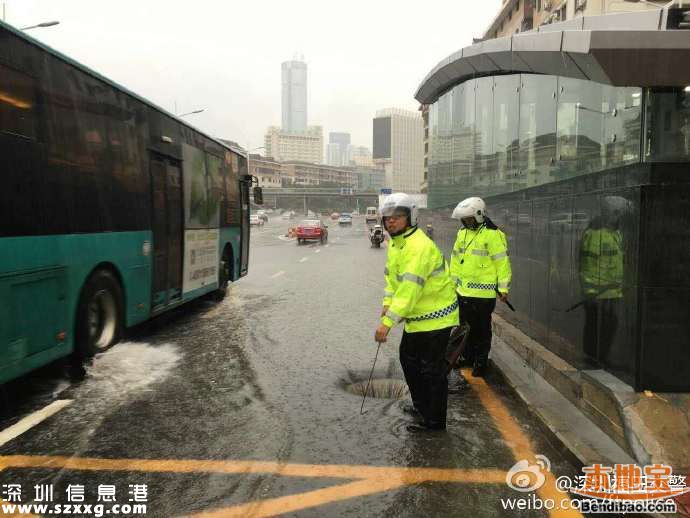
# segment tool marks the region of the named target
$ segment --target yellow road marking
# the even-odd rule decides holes
[[[0,471],[11,468],[65,469],[87,471],[112,471],[190,473],[209,472],[231,474],[267,474],[296,477],[349,479],[349,481],[326,488],[280,497],[260,500],[200,513],[199,517],[242,516],[265,517],[316,507],[330,503],[427,482],[488,484],[505,484],[506,471],[495,469],[458,469],[343,465],[287,464],[273,461],[175,460],[78,458],[61,456],[40,456],[12,455],[0,457]],[[474,378],[466,373],[467,379],[493,420],[507,445],[516,459],[536,459],[528,438],[490,386],[482,378]],[[546,483],[537,492],[542,499],[553,498],[556,502],[568,496],[556,489],[554,475],[545,471]],[[555,518],[582,517],[577,510],[553,510],[548,514]]]
[[[392,478],[401,479],[405,485],[426,482],[499,483],[505,479],[505,471],[490,469],[459,469],[396,467],[357,465],[286,464],[272,461],[186,460],[174,460],[81,458],[60,456],[35,456],[14,455],[0,457],[0,468],[28,468],[61,469],[92,471],[127,471],[185,473],[207,472],[230,474],[279,474],[283,476],[318,478],[336,478],[364,480]]]
[[[318,490],[276,498],[261,500],[201,513],[195,516],[211,517],[216,516],[246,516],[263,517],[315,507],[329,503],[382,492],[405,486],[429,482],[490,484],[502,484],[505,479],[505,471],[490,469],[458,469],[339,465],[285,464],[277,462],[251,461],[172,460],[79,458],[60,456],[30,456],[17,455],[0,457],[0,469],[20,468],[64,469],[86,471],[110,471],[187,473],[208,472],[231,474],[276,474],[282,476],[321,478],[354,479],[350,482]]]
[[[508,410],[489,385],[481,378],[472,377],[468,369],[464,373],[471,386],[477,393],[483,405],[490,414],[505,442],[512,452],[516,460],[526,459],[535,461],[536,457],[532,449],[529,439],[524,433],[516,421],[510,414]],[[545,483],[537,492],[542,499],[553,499],[558,505],[559,501],[568,497],[567,493],[560,493],[555,485],[556,479],[550,471],[544,471]],[[550,517],[557,518],[583,517],[581,513],[573,509],[566,510],[554,509],[549,512]]]
[[[194,515],[194,517],[213,518],[253,517],[252,518],[270,517],[349,499],[360,496],[364,496],[394,489],[404,486],[404,482],[397,480],[372,480],[367,479],[317,490],[297,495],[291,495],[272,499],[256,501],[241,505],[204,512]]]

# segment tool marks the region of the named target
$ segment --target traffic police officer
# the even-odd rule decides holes
[[[386,285],[380,326],[376,329],[375,338],[377,342],[385,342],[390,329],[397,323],[404,322],[404,331],[400,347],[400,361],[413,403],[413,407],[407,407],[405,411],[421,418],[419,423],[407,425],[410,432],[418,432],[446,429],[447,391],[447,367],[445,353],[451,329],[459,323],[458,303],[445,259],[438,248],[417,226],[417,207],[412,198],[404,193],[395,193],[386,198],[380,211],[386,229],[391,236],[385,273]]]
[[[473,376],[483,376],[487,366],[492,337],[491,324],[491,315],[495,308],[497,295],[502,300],[506,302],[511,280],[511,267],[508,255],[506,236],[486,215],[486,207],[482,198],[472,197],[461,201],[453,211],[452,218],[462,221],[452,253],[450,269],[451,277],[456,284],[462,321],[469,324],[470,330],[465,358],[473,363]]]
[[[620,196],[607,196],[603,199],[601,216],[594,219],[583,233],[580,250],[580,277],[584,296],[585,322],[583,331],[584,351],[587,360],[598,366],[608,364],[610,350],[616,336],[623,295],[625,251],[622,228],[622,221],[625,216],[632,213],[630,201]]]

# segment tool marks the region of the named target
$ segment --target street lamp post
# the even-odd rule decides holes
[[[59,24],[61,22],[57,21],[48,21],[50,22],[45,22],[30,26],[19,28],[24,31],[36,28],[41,28],[54,26]]]
[[[182,117],[190,115],[195,114],[201,113],[205,111],[205,109],[199,109],[197,110],[196,110],[180,114],[177,114],[177,117]]]

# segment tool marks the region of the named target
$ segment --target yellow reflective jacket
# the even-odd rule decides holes
[[[496,298],[496,289],[505,294],[509,293],[512,273],[508,252],[506,236],[501,230],[488,228],[484,225],[475,230],[465,228],[459,229],[452,253],[450,267],[450,274],[458,292],[461,296],[481,298]]]
[[[380,321],[389,328],[404,320],[405,332],[433,331],[458,325],[459,317],[457,297],[448,273],[447,263],[439,249],[424,233],[415,227],[398,236],[393,237],[389,243],[385,274],[386,284],[383,305],[389,307],[386,313]]]
[[[622,236],[620,231],[607,228],[585,230],[582,238],[580,254],[580,276],[585,294],[598,299],[606,299],[621,298],[624,272],[624,252],[622,244]]]

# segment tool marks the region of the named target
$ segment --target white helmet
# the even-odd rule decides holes
[[[464,218],[474,217],[479,224],[483,223],[486,215],[486,206],[484,201],[478,197],[471,197],[462,201],[457,205],[452,214],[452,218],[460,220]]]
[[[603,201],[602,208],[604,212],[606,212],[619,215],[623,215],[633,211],[633,203],[629,200],[621,196],[612,195],[610,196],[604,196]]]
[[[404,193],[395,193],[386,197],[382,205],[379,210],[381,216],[386,217],[391,216],[395,213],[396,209],[406,209],[409,214],[409,226],[417,226],[417,221],[418,211],[416,203],[410,196]]]

